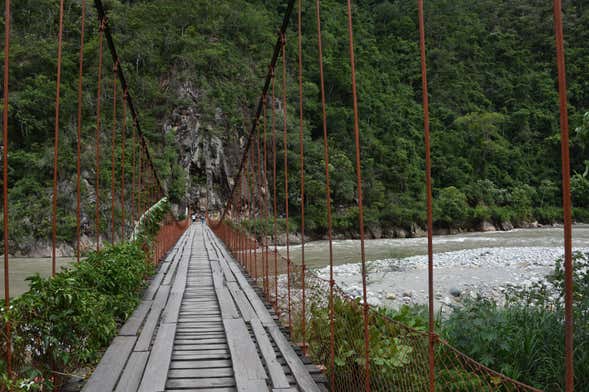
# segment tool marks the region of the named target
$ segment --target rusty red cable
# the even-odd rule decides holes
[[[121,188],[120,193],[121,201],[121,240],[125,239],[126,226],[125,217],[125,166],[126,162],[125,157],[126,131],[127,133],[127,98],[128,90],[125,89],[123,93],[122,108],[122,118],[121,141]]]
[[[429,375],[429,388],[430,392],[435,392],[435,355],[434,348],[435,343],[434,296],[434,276],[433,253],[433,223],[432,200],[432,188],[431,167],[429,105],[426,54],[424,10],[423,0],[418,0],[418,9],[420,48],[422,87],[423,113],[424,137],[426,172],[426,202],[427,224],[428,251],[428,314],[429,344],[428,353]]]
[[[6,311],[10,306],[10,291],[9,268],[9,257],[8,253],[9,243],[9,232],[8,195],[8,126],[9,94],[9,73],[10,33],[10,22],[11,18],[10,9],[10,0],[5,0],[5,35],[3,85],[3,147],[2,151],[3,163],[3,243],[4,265],[4,300]],[[11,324],[9,319],[5,324],[7,373],[9,378],[12,378],[12,343]]]
[[[267,154],[267,98],[264,94],[263,115],[263,185],[265,190],[264,199],[264,238],[265,256],[264,260],[266,273],[265,276],[266,294],[266,300],[269,300],[269,271],[268,254],[269,250],[268,243],[268,234],[266,231],[269,217],[268,208],[268,195],[267,162],[268,157]]]
[[[288,131],[287,126],[287,84],[286,61],[286,37],[284,33],[281,34],[282,52],[282,71],[283,115],[283,138],[284,160],[284,169],[285,211],[286,250],[287,272],[287,285],[288,307],[288,318],[289,330],[291,337],[293,332],[291,309],[291,268],[289,236],[289,192],[288,169],[288,144],[287,135]]]
[[[100,21],[99,34],[99,50],[98,73],[97,94],[96,111],[95,150],[96,148],[95,157],[96,161],[95,166],[95,172],[96,176],[95,181],[95,196],[96,200],[95,205],[95,215],[96,247],[97,251],[100,250],[100,172],[100,144],[101,122],[101,96],[103,53],[103,42],[104,30],[106,23],[106,19],[104,18]]]
[[[302,341],[303,351],[305,355],[307,354],[306,341],[306,302],[305,271],[306,267],[305,260],[305,181],[304,148],[303,113],[303,71],[302,48],[302,9],[301,0],[298,0],[298,24],[297,28],[298,32],[298,71],[299,93],[299,133],[300,155],[300,179],[301,183],[300,187],[301,199],[301,273],[302,299],[302,304],[301,327]]]
[[[118,59],[114,60],[113,69],[113,123],[111,137],[111,243],[114,244],[115,242],[115,172],[115,151],[116,139],[117,117],[117,83],[118,63]]]
[[[138,186],[137,195],[138,199],[137,204],[137,214],[139,220],[143,212],[142,205],[142,196],[144,183],[143,176],[143,153],[142,146],[143,145],[139,144],[138,159],[138,164],[139,172],[137,178]]]
[[[79,62],[78,92],[77,103],[77,140],[76,179],[76,257],[78,262],[80,261],[81,223],[81,135],[82,123],[83,101],[83,79],[84,57],[85,16],[86,12],[86,0],[81,0],[81,20],[80,39]]]
[[[133,169],[131,172],[131,224],[135,225],[135,173],[137,170],[137,163],[135,159],[135,153],[137,149],[137,141],[135,133],[135,122],[133,122],[133,126],[131,131],[132,133],[131,137],[133,141],[131,144],[132,147],[131,152],[131,166]]]
[[[61,86],[62,47],[63,39],[63,27],[64,5],[64,0],[60,0],[59,23],[58,41],[57,64],[56,91],[55,105],[54,140],[53,183],[52,208],[52,276],[56,275],[56,253],[57,231],[57,217],[58,175],[59,141],[60,102]]]
[[[257,171],[256,180],[256,188],[254,189],[260,190],[262,186],[261,177],[261,156],[259,142],[260,133],[259,130],[259,125],[256,128],[256,147],[257,155],[256,160],[257,168],[256,173]],[[264,260],[262,255],[262,283],[265,292],[265,279]],[[257,202],[258,206],[257,210],[258,212],[258,219],[259,219],[261,207],[260,204],[260,197],[258,192]],[[257,234],[257,230],[253,233],[255,233],[255,242],[256,250],[258,247]],[[258,264],[256,257],[256,265]]]
[[[566,70],[564,44],[564,37],[562,21],[562,7],[561,0],[554,0],[554,19],[555,39],[557,55],[558,82],[560,113],[561,142],[562,186],[564,233],[564,258],[565,280],[565,391],[570,392],[574,391],[574,344],[573,329],[574,325],[573,302],[573,272],[572,249],[572,229],[571,206],[570,173],[569,130],[567,95]]]
[[[354,131],[356,158],[357,189],[358,199],[359,224],[362,272],[363,304],[364,339],[365,359],[365,390],[370,392],[370,348],[369,344],[368,313],[366,273],[366,262],[364,238],[364,222],[363,203],[362,180],[361,165],[360,142],[359,121],[357,97],[356,69],[355,60],[353,34],[352,9],[351,0],[347,0],[348,31],[349,39],[349,50],[351,69],[352,91],[354,119]]]
[[[329,152],[327,123],[326,106],[326,100],[324,75],[321,25],[320,0],[316,0],[317,43],[318,45],[318,56],[320,81],[322,116],[323,140],[324,152],[325,174],[325,186],[327,218],[329,256],[329,308],[330,330],[330,345],[329,366],[330,384],[333,389],[335,386],[335,347],[334,298],[333,254],[332,226],[330,178],[329,167]]]
[[[273,174],[273,231],[274,253],[274,287],[275,291],[274,302],[275,311],[279,313],[278,302],[278,261],[277,238],[277,158],[276,123],[275,98],[275,76],[274,69],[271,70],[272,98],[272,108],[271,112],[272,116],[272,130]]]

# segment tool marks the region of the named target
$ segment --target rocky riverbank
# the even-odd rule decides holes
[[[504,293],[512,287],[524,287],[545,280],[546,275],[553,271],[555,261],[563,255],[562,247],[497,247],[472,249],[441,253],[434,255],[435,307],[445,312],[460,304],[466,298],[479,296],[495,300],[500,303],[504,300]],[[367,294],[369,304],[397,308],[404,304],[427,304],[427,256],[414,256],[405,258],[377,260],[367,263]],[[361,297],[362,293],[360,264],[346,264],[334,267],[335,282],[351,297]],[[316,270],[320,277],[329,279],[329,267]],[[576,251],[589,252],[589,248],[577,248]]]

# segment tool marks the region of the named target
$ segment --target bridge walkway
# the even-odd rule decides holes
[[[290,344],[271,313],[254,290],[238,265],[229,254],[219,239],[205,225],[193,224],[184,234],[162,264],[144,294],[142,302],[121,329],[84,387],[84,392],[126,392],[201,391],[222,392],[235,391],[256,392],[265,391],[282,392],[307,391],[312,392],[325,391],[324,378],[318,369],[297,354],[297,349]]]

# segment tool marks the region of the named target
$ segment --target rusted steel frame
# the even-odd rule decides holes
[[[84,57],[84,51],[86,4],[86,0],[81,0],[81,20],[80,39],[79,62],[78,90],[77,103],[77,124],[76,173],[76,255],[77,261],[80,262],[81,224],[81,132],[82,124],[83,102],[83,79]]]
[[[138,119],[138,113],[133,102],[132,96],[129,92],[128,84],[125,78],[123,69],[119,65],[118,76],[122,91],[127,91],[127,102],[128,108],[137,128],[137,132],[142,143],[146,145],[146,141]],[[99,20],[103,20],[106,22],[104,26],[104,33],[113,61],[120,64],[120,59],[117,53],[116,49],[110,28],[108,24],[106,14],[101,0],[94,0]],[[155,174],[155,178],[158,188],[163,192],[163,187],[156,172],[148,149],[146,149],[146,160]]]
[[[301,208],[301,269],[302,303],[301,328],[302,340],[302,346],[304,354],[307,355],[306,338],[306,302],[305,271],[306,267],[305,260],[305,189],[304,141],[303,118],[303,71],[302,48],[302,9],[301,0],[298,0],[298,21],[297,25],[298,35],[298,65],[299,99],[299,136],[300,154]]]
[[[360,245],[361,253],[363,300],[364,343],[365,355],[365,390],[370,392],[370,351],[368,317],[369,317],[368,310],[366,280],[366,263],[364,237],[364,223],[363,200],[361,164],[359,122],[357,96],[356,71],[354,48],[353,33],[352,9],[351,0],[347,0],[347,11],[349,43],[349,50],[351,69],[352,89],[354,120],[354,131],[356,158],[357,192],[358,197],[359,219]]]
[[[334,287],[335,283],[333,277],[333,251],[332,228],[331,199],[329,164],[329,152],[326,107],[326,99],[324,77],[323,56],[321,26],[320,0],[316,0],[317,39],[321,97],[323,138],[324,151],[325,173],[326,204],[327,214],[329,254],[329,307],[330,329],[330,354],[329,358],[330,380],[331,387],[334,388],[335,384],[335,340],[334,309]]]
[[[5,309],[9,310],[10,304],[9,256],[8,253],[9,245],[8,184],[8,121],[9,99],[9,68],[10,64],[9,60],[10,48],[10,23],[11,19],[10,6],[10,0],[5,0],[5,23],[4,56],[3,89],[3,147],[2,151],[3,167],[3,244],[4,266],[4,301]],[[5,323],[7,375],[12,379],[12,336],[10,319]]]
[[[122,116],[121,139],[121,188],[120,193],[121,201],[121,239],[124,240],[126,232],[125,211],[126,208],[125,203],[125,163],[126,165],[125,152],[126,137],[127,127],[127,106],[126,97],[129,91],[125,90],[123,91],[122,110]]]
[[[429,320],[428,324],[429,338],[428,356],[429,374],[429,388],[430,392],[435,392],[435,355],[434,348],[436,340],[435,331],[434,308],[434,276],[433,253],[433,225],[432,192],[430,133],[429,104],[426,53],[425,27],[424,14],[424,4],[423,0],[418,0],[418,10],[421,66],[422,88],[423,116],[426,173],[426,199],[428,254],[428,308]]]
[[[99,50],[98,73],[97,91],[96,112],[95,148],[95,196],[96,200],[95,205],[95,220],[96,250],[100,251],[100,145],[101,123],[102,125],[101,116],[102,73],[103,59],[103,46],[104,28],[107,21],[101,18],[100,20],[99,33]]]
[[[287,277],[288,314],[289,335],[292,336],[293,328],[291,310],[291,269],[290,250],[289,237],[289,197],[288,164],[288,142],[287,138],[288,134],[287,119],[287,84],[286,61],[286,36],[283,32],[281,36],[282,54],[282,93],[283,105],[282,109],[283,113],[283,138],[284,160],[284,180],[285,202],[285,220],[286,242]]]
[[[116,139],[117,117],[117,76],[119,63],[115,61],[113,65],[113,111],[111,141],[111,211],[111,243],[115,244],[115,199],[116,201],[115,192],[115,182],[116,178],[115,171],[115,151]]]
[[[572,229],[571,206],[570,173],[569,130],[566,72],[563,25],[562,18],[562,0],[554,0],[554,23],[557,58],[561,137],[562,195],[564,230],[564,252],[565,286],[565,391],[570,392],[574,391],[574,346],[573,329],[574,325],[573,302],[573,272],[572,249]]]
[[[57,58],[56,96],[55,97],[54,136],[54,148],[53,171],[53,183],[52,206],[52,276],[56,275],[56,252],[57,230],[57,217],[58,177],[59,140],[60,103],[61,85],[62,52],[63,34],[64,2],[65,0],[60,0],[59,17],[58,47]]]
[[[277,40],[275,44],[273,53],[262,91],[260,96],[251,129],[250,130],[238,172],[236,178],[240,177],[244,169],[245,161],[245,157],[250,147],[253,136],[257,125],[257,121],[261,115],[264,97],[267,93],[273,76],[273,71],[281,51],[282,41],[282,35],[286,32],[293,9],[295,0],[289,0],[278,35]],[[234,184],[229,198],[218,223],[223,221],[228,210],[235,190],[235,186]]]

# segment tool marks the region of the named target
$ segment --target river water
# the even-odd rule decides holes
[[[554,268],[555,260],[563,256],[563,229],[556,227],[531,229],[517,229],[509,231],[466,233],[454,235],[434,236],[435,294],[437,308],[455,305],[467,296],[475,297],[479,295],[501,301],[504,292],[511,287],[528,286],[545,278]],[[404,304],[427,303],[427,238],[411,238],[407,239],[387,239],[367,240],[365,244],[367,265],[368,301],[373,304],[394,307]],[[360,244],[358,240],[338,240],[333,242],[334,258],[334,280],[349,295],[356,297],[361,296]],[[314,241],[305,245],[305,263],[323,278],[329,279],[329,254],[327,241]],[[589,225],[576,225],[573,229],[573,246],[575,250],[589,252]],[[291,258],[298,263],[301,258],[301,245],[291,247]],[[286,249],[280,248],[283,255]]]
[[[10,270],[9,279],[11,297],[17,296],[27,291],[29,286],[26,278],[37,273],[42,276],[46,277],[51,275],[52,263],[51,258],[22,258],[10,257],[9,260],[10,265],[9,272]],[[66,257],[58,257],[56,260],[56,266],[58,272],[64,267],[70,264],[74,261],[74,258]],[[4,294],[4,280],[3,277],[0,281],[0,292]]]
[[[441,285],[441,295],[445,296],[444,290],[451,286],[461,287],[470,282],[498,280],[498,284],[515,280],[518,274],[540,276],[551,270],[555,258],[562,254],[563,234],[562,228],[517,229],[506,232],[481,232],[434,236],[434,247],[438,280]],[[427,246],[427,238],[410,238],[406,239],[379,239],[366,241],[366,257],[369,262],[369,284],[382,298],[392,291],[399,302],[403,297],[403,291],[413,290],[412,301],[423,302],[420,294],[425,288],[425,269]],[[340,286],[352,290],[359,285],[358,264],[360,257],[358,240],[334,240],[333,245],[336,268],[336,280]],[[25,278],[35,273],[45,276],[50,276],[51,258],[10,258],[10,277],[11,293],[14,297],[29,289]],[[317,268],[319,273],[325,275],[329,257],[327,241],[315,241],[305,244],[305,261],[310,268]],[[589,248],[589,225],[576,225],[573,230],[573,246],[578,249]],[[301,261],[301,245],[290,247],[291,257],[296,263]],[[71,263],[74,259],[65,257],[57,260],[58,269]],[[0,282],[0,292],[4,291],[2,278]],[[279,251],[284,254],[286,250],[282,246]],[[537,270],[530,271],[530,266],[535,266]],[[522,269],[517,266],[528,263]]]

